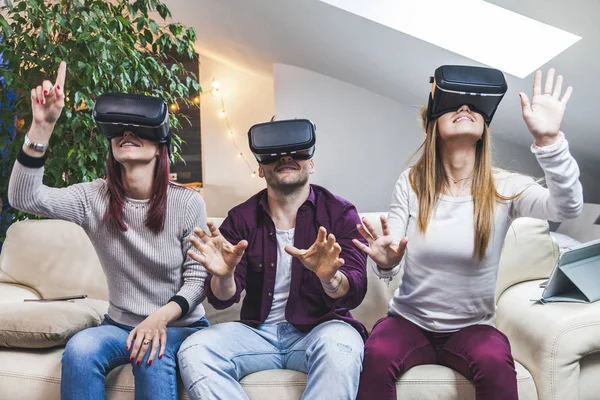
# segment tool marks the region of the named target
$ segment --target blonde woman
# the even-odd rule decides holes
[[[389,304],[388,316],[377,322],[366,344],[358,399],[396,399],[396,382],[400,374],[416,365],[439,364],[452,368],[474,382],[477,400],[516,400],[518,395],[514,363],[507,337],[494,327],[495,311],[494,295],[500,256],[505,236],[512,220],[523,216],[557,221],[577,217],[582,210],[583,198],[577,163],[569,153],[568,144],[560,128],[565,108],[572,91],[570,87],[562,94],[562,75],[555,78],[551,68],[542,92],[542,75],[540,71],[535,74],[532,100],[520,93],[524,121],[533,138],[532,151],[544,171],[547,188],[542,187],[529,177],[492,169],[489,128],[490,115],[485,116],[465,104],[428,120],[426,107],[422,112],[426,136],[419,161],[401,175],[395,186],[387,220],[381,216],[383,234],[379,237],[367,220],[359,229],[368,242],[368,247],[355,240],[355,245],[366,252],[377,264],[376,271],[380,277],[390,277],[397,273],[404,258],[404,278]]]

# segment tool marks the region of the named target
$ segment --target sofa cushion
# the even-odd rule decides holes
[[[61,359],[64,348],[33,350],[0,348],[0,399],[55,400],[60,400]],[[112,370],[106,378],[106,388],[107,400],[134,400],[134,379],[131,366],[125,365]],[[181,384],[179,388],[180,399],[189,400]]]
[[[475,400],[475,393],[473,385],[468,380],[458,373],[446,367],[434,365],[424,365],[412,368],[402,375],[396,385],[397,389],[397,398],[404,400]],[[289,399],[300,400],[305,387],[307,375],[301,372],[286,370],[268,370],[249,375],[242,379],[241,384],[250,399]],[[534,400],[538,399],[533,379],[524,367],[516,363],[519,396],[519,400]]]
[[[19,398],[33,400],[59,399],[60,381],[60,364],[63,348],[36,351],[7,349],[0,349],[0,393],[8,399]],[[447,368],[433,365],[425,365],[410,369],[402,376],[397,384],[398,400],[475,400],[473,385],[459,374]],[[278,399],[283,400],[300,400],[306,383],[306,374],[288,370],[268,370],[246,376],[241,383],[250,400]],[[132,400],[134,396],[134,380],[130,365],[115,368],[108,376],[106,382],[107,400]],[[537,394],[533,380],[527,371],[517,362],[517,377],[520,400],[537,400]],[[189,399],[180,383],[180,399]]]
[[[531,218],[517,218],[510,226],[506,236],[499,266],[499,273],[496,288],[496,301],[505,290],[518,283],[539,279],[549,278],[559,256],[559,250],[557,242],[550,235],[547,221]]]
[[[40,298],[39,294],[32,289],[22,285],[17,284],[7,283],[0,282],[0,304],[9,303],[21,302],[24,298]]]
[[[65,345],[70,338],[81,330],[99,325],[108,307],[106,301],[98,300],[84,299],[71,302],[65,301],[43,303],[39,302],[22,302],[5,304],[0,310],[0,346],[6,347],[29,348],[39,349]]]
[[[59,220],[27,220],[14,223],[8,228],[6,239],[3,245],[0,261],[0,282],[15,283],[27,286],[35,290],[43,297],[55,297],[78,293],[87,294],[89,298],[107,300],[108,296],[105,278],[94,248],[82,228],[72,223]]]

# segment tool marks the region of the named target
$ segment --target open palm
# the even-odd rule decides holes
[[[360,225],[357,226],[359,233],[368,241],[368,246],[359,241],[354,238],[353,242],[357,247],[366,252],[369,257],[380,267],[389,268],[399,263],[404,255],[408,239],[404,238],[398,243],[394,241],[389,231],[386,217],[382,215],[380,218],[382,229],[382,235],[378,234],[370,222],[364,218],[362,219],[364,226]]]
[[[193,246],[203,254],[199,254],[191,250],[188,253],[191,258],[199,262],[212,274],[219,277],[225,277],[234,273],[236,265],[240,262],[248,243],[244,239],[234,246],[225,239],[217,228],[212,222],[208,222],[208,226],[210,235],[199,228],[194,229],[194,233],[199,237],[201,241],[191,236],[190,241]]]
[[[542,93],[542,72],[538,70],[535,74],[533,88],[533,96],[530,103],[529,99],[525,93],[520,93],[523,118],[530,132],[540,144],[545,145],[547,141],[557,137],[559,133],[567,102],[569,101],[572,91],[572,87],[568,87],[562,96],[563,77],[560,74],[554,81],[555,69],[549,69],[543,91]]]
[[[320,227],[315,241],[310,248],[303,250],[298,249],[293,246],[286,246],[285,251],[289,254],[299,259],[307,269],[312,271],[323,281],[331,281],[341,266],[344,265],[344,260],[339,258],[341,251],[341,247],[336,241],[334,234],[327,235],[327,231],[324,227]]]

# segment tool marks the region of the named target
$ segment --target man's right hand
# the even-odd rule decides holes
[[[358,232],[368,241],[368,246],[353,238],[353,242],[357,247],[366,252],[369,257],[382,269],[390,269],[399,263],[403,258],[408,240],[407,238],[401,239],[399,243],[395,242],[390,234],[388,224],[385,216],[381,215],[380,219],[381,221],[383,235],[379,235],[371,224],[367,219],[363,218],[362,221],[365,226],[357,225]]]
[[[194,237],[190,237],[190,241],[193,246],[203,254],[199,254],[191,250],[187,252],[189,256],[200,263],[213,275],[220,278],[227,278],[232,276],[238,263],[240,262],[248,243],[246,240],[242,240],[234,246],[223,237],[216,226],[212,222],[208,222],[208,227],[210,231],[210,236],[200,228],[195,228],[194,232],[200,239],[200,241]]]

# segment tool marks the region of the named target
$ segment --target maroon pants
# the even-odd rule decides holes
[[[395,316],[388,316],[378,321],[366,343],[358,396],[357,400],[396,400],[396,382],[401,374],[414,366],[426,364],[439,364],[455,370],[473,382],[478,400],[518,400],[516,373],[509,342],[505,335],[492,326],[484,325],[474,325],[453,333],[441,334],[426,331],[404,318]]]

